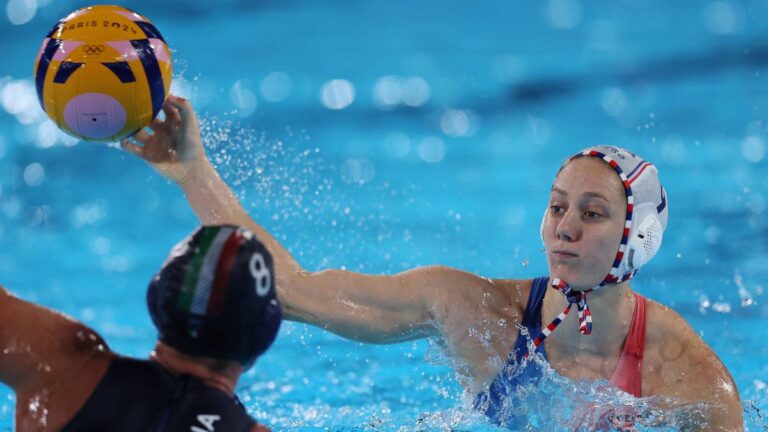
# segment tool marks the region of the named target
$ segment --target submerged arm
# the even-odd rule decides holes
[[[125,140],[122,144],[125,149],[146,160],[159,172],[175,182],[181,187],[194,211],[203,224],[229,224],[247,227],[254,232],[270,251],[274,258],[278,296],[285,310],[286,318],[313,324],[355,340],[378,343],[387,343],[429,336],[438,333],[433,320],[438,310],[443,310],[456,289],[472,289],[490,284],[486,280],[464,272],[444,267],[426,267],[391,276],[374,276],[339,270],[312,272],[305,271],[284,247],[261,226],[251,219],[231,190],[206,158],[197,121],[191,106],[187,100],[170,96],[164,107],[167,120],[156,120],[150,125],[155,134],[140,132],[134,137],[141,145]]]

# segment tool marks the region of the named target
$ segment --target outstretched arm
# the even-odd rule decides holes
[[[156,119],[150,126],[154,133],[140,131],[132,139],[122,141],[123,148],[149,162],[158,172],[178,184],[184,192],[192,208],[203,224],[229,224],[248,227],[265,244],[274,257],[278,294],[288,319],[311,323],[352,339],[369,342],[384,343],[406,340],[437,334],[434,318],[447,316],[443,312],[452,298],[461,297],[458,292],[490,286],[491,282],[471,274],[444,267],[426,267],[391,276],[373,276],[338,270],[331,270],[313,273],[304,270],[284,247],[261,226],[252,220],[206,157],[197,120],[190,103],[182,98],[170,96],[164,106],[165,120]]]

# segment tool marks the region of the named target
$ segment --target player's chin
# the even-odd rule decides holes
[[[592,272],[585,272],[583,268],[580,266],[568,263],[558,263],[551,267],[550,276],[552,278],[557,278],[567,283],[574,291],[583,291],[592,288],[601,282],[601,278]]]

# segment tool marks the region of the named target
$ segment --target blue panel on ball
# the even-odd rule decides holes
[[[72,62],[63,61],[60,65],[53,80],[54,83],[61,84],[65,84],[71,75],[78,69],[84,65],[84,63]]]
[[[102,64],[113,72],[118,78],[123,83],[131,83],[136,81],[135,76],[128,62],[103,62]]]
[[[162,36],[156,27],[152,24],[148,22],[137,21],[133,22],[142,29],[146,35],[148,40],[153,38],[161,40],[165,42]]]
[[[142,64],[148,81],[151,95],[153,110],[153,119],[161,109],[165,96],[165,89],[159,64],[155,56],[154,50],[150,44],[149,40],[132,40],[131,43],[135,49]]]
[[[50,39],[47,44],[39,61],[36,73],[36,88],[40,105],[45,109],[43,98],[43,92],[45,77],[52,59],[62,42],[56,39]]]

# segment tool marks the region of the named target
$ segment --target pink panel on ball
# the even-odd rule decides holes
[[[149,41],[155,52],[156,59],[161,62],[170,63],[170,60],[167,46],[163,41],[159,39],[151,38]]]
[[[67,126],[78,135],[88,140],[102,140],[112,137],[125,127],[127,117],[126,111],[117,100],[107,95],[98,93],[84,93],[73,98],[67,103],[64,109],[64,119]]]
[[[41,59],[45,49],[47,45],[50,40],[50,38],[45,38],[43,41],[36,57],[35,60],[37,62]]]
[[[80,46],[85,43],[81,41],[67,40],[63,40],[61,44],[54,54],[53,61],[61,61],[65,60],[66,56]]]
[[[127,61],[138,60],[138,56],[135,49],[129,41],[110,41],[105,43],[116,49],[123,57]]]

